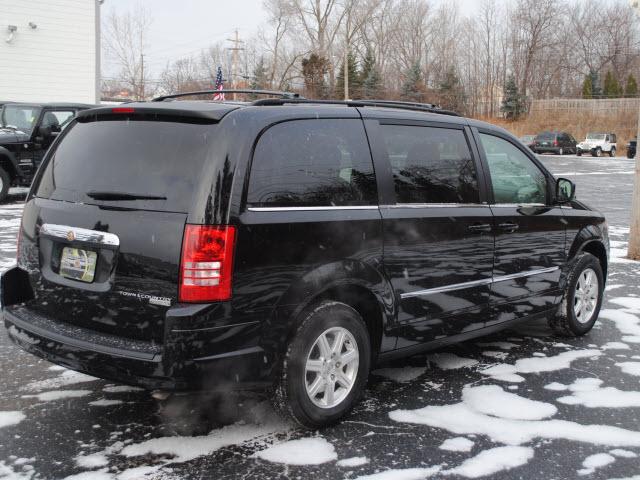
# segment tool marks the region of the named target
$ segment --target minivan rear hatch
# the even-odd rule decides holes
[[[40,172],[24,213],[22,247],[35,253],[23,255],[35,294],[28,306],[49,318],[106,333],[134,339],[161,342],[164,334],[164,317],[167,309],[177,301],[180,254],[185,222],[206,160],[210,153],[216,127],[214,121],[189,121],[184,118],[124,114],[86,117],[70,126]]]

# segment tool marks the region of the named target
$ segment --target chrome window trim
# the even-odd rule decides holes
[[[386,208],[471,208],[488,207],[488,204],[478,203],[395,203],[397,204],[382,205],[380,206]]]
[[[369,206],[315,206],[293,207],[248,207],[247,210],[253,212],[275,212],[298,211],[318,211],[341,210],[379,210],[379,206],[375,205]]]
[[[40,235],[45,235],[70,241],[69,234],[73,233],[73,240],[117,247],[120,245],[120,241],[117,235],[110,233],[92,230],[76,227],[53,224],[43,224],[40,228]]]
[[[523,278],[540,274],[549,273],[559,270],[559,266],[521,272],[514,274],[506,275],[484,279],[450,285],[411,292],[403,293],[400,295],[402,299],[448,292],[453,291],[460,290],[477,286],[488,285],[515,279],[519,278]]]
[[[554,208],[554,206],[550,206],[545,204],[539,203],[503,203],[501,204],[490,204],[490,207],[495,208],[501,208],[499,207],[506,208],[510,208],[531,207],[545,207]]]

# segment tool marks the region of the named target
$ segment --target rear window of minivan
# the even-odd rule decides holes
[[[72,125],[48,160],[35,193],[36,197],[101,205],[105,204],[161,211],[188,212],[203,165],[211,146],[214,126],[179,122],[120,119],[111,119]],[[150,197],[137,200],[110,199],[108,193]],[[95,192],[103,193],[96,197]]]
[[[549,132],[544,132],[537,135],[536,139],[541,140],[555,140],[557,134]]]

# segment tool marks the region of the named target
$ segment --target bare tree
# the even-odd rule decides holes
[[[132,91],[136,99],[143,99],[154,92],[149,80],[149,70],[144,68],[144,58],[149,29],[152,23],[152,18],[146,9],[139,4],[135,9],[121,14],[111,11],[106,17],[104,27],[104,45],[106,55],[118,68],[117,80]]]

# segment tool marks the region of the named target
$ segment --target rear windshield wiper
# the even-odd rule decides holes
[[[90,191],[85,193],[86,195],[96,200],[115,201],[138,200],[167,200],[167,197],[163,196],[152,195],[146,194],[134,194],[122,192],[102,191]]]

